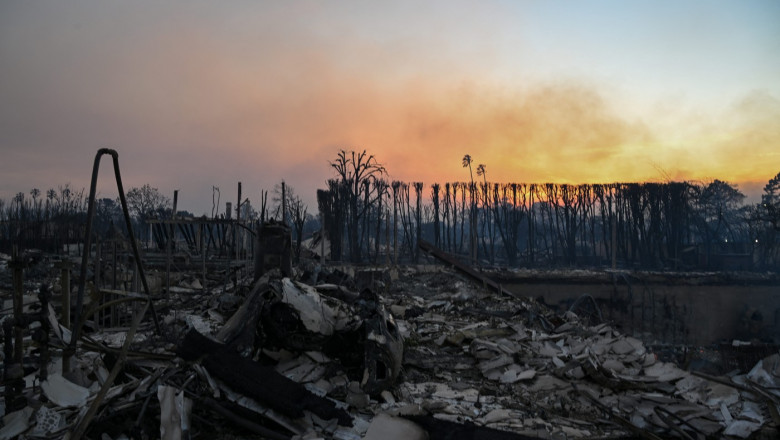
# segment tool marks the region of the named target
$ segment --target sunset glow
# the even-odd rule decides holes
[[[389,179],[435,183],[468,179],[459,161],[467,153],[486,167],[489,181],[579,183],[718,179],[737,183],[744,192],[756,191],[780,169],[780,2],[750,1],[621,2],[617,1],[433,2],[111,2],[4,2],[0,7],[0,176],[0,198],[68,183],[87,187],[94,152],[103,146],[118,150],[127,187],[149,183],[167,194],[180,189],[182,206],[199,214],[211,203],[211,186],[232,190],[240,180],[251,199],[283,179],[310,199],[332,174],[328,164],[339,149],[367,149],[390,171]],[[107,195],[114,188],[105,178]]]

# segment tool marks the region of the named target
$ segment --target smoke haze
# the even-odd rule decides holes
[[[526,182],[597,182],[719,178],[752,188],[779,172],[780,108],[778,81],[740,84],[719,100],[698,100],[697,92],[647,98],[636,88],[598,73],[556,72],[515,67],[517,59],[540,51],[534,36],[515,32],[531,19],[498,3],[478,9],[468,2],[453,5],[401,3],[379,13],[361,3],[297,2],[291,6],[232,3],[230,8],[195,1],[185,8],[173,3],[105,4],[81,1],[64,3],[6,2],[0,9],[0,100],[1,198],[36,187],[42,190],[69,182],[75,187],[87,187],[94,153],[101,147],[118,149],[126,188],[150,183],[167,194],[182,188],[180,203],[198,213],[209,211],[212,185],[232,192],[239,180],[250,199],[284,179],[312,202],[315,189],[332,176],[328,163],[339,149],[366,149],[388,168],[391,179],[432,183],[468,179],[459,161],[467,153],[486,166],[488,180]],[[108,196],[114,186],[104,169],[100,184]],[[768,38],[776,43],[776,31]]]

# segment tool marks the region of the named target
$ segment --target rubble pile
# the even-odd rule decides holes
[[[660,359],[644,343],[605,323],[596,312],[555,314],[533,300],[492,291],[443,266],[376,270],[353,277],[311,262],[309,271],[294,269],[289,277],[274,269],[256,280],[210,291],[182,277],[181,285],[155,304],[160,329],[141,319],[146,309],[136,306],[135,320],[124,327],[107,328],[84,334],[66,372],[61,361],[71,338],[53,305],[46,305],[46,318],[51,330],[46,357],[33,336],[25,337],[23,363],[12,363],[11,336],[4,334],[4,402],[0,438],[141,438],[396,439],[458,439],[777,438],[780,421],[780,352],[764,357],[748,371],[734,371],[716,376],[688,370]],[[32,303],[25,312],[36,313]],[[14,319],[4,311],[3,320]]]

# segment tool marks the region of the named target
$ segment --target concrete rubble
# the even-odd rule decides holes
[[[2,419],[0,440],[17,438],[184,439],[190,438],[351,439],[642,439],[778,438],[780,419],[780,354],[776,348],[746,371],[709,371],[683,368],[642,341],[590,316],[582,317],[572,311],[556,314],[532,299],[513,296],[480,283],[445,266],[383,268],[360,271],[354,277],[313,260],[299,267],[267,270],[259,277],[250,276],[206,290],[199,280],[183,275],[165,297],[154,300],[161,331],[145,320],[133,334],[124,324],[83,333],[68,371],[63,371],[63,351],[71,337],[54,307],[46,307],[45,319],[51,327],[47,354],[42,355],[40,337],[25,336],[23,363],[14,364],[12,335],[4,334]],[[58,279],[41,278],[28,284],[25,313],[35,314],[37,291],[58,285]],[[15,319],[4,311],[2,321]]]

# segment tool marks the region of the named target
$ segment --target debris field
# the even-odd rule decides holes
[[[646,439],[777,438],[780,426],[780,355],[776,346],[762,352],[746,370],[694,368],[605,322],[587,297],[566,313],[557,313],[534,301],[493,287],[446,264],[425,266],[354,268],[354,275],[312,259],[283,272],[279,267],[260,274],[233,272],[232,282],[204,286],[200,278],[177,273],[169,289],[147,301],[143,295],[114,291],[110,301],[105,289],[93,288],[85,302],[85,327],[77,339],[63,322],[62,272],[48,256],[28,265],[21,314],[11,312],[12,260],[5,256],[0,267],[0,286],[3,292],[3,412],[0,439],[52,438],[133,439],[251,438],[256,439]],[[97,305],[112,301],[111,306],[98,311]]]

